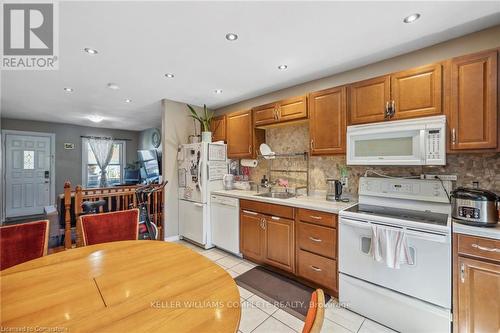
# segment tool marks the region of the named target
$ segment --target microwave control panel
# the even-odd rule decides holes
[[[439,159],[441,158],[440,154],[441,134],[439,129],[435,129],[433,130],[428,130],[427,133],[427,159]]]

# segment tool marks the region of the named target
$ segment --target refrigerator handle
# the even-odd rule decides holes
[[[200,189],[201,192],[202,190],[202,161],[201,158],[198,164],[198,181]]]

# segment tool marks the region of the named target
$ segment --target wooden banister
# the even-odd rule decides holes
[[[67,180],[64,185],[64,198],[65,220],[65,249],[70,249],[72,245],[71,234],[71,183]]]

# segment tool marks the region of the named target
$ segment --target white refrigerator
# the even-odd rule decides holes
[[[178,191],[179,203],[179,229],[180,237],[193,241],[207,249],[213,247],[211,239],[210,206],[210,192],[216,190],[223,189],[222,177],[228,172],[227,151],[225,144],[201,142],[203,143],[184,144],[180,146],[178,150],[178,181],[179,187]]]

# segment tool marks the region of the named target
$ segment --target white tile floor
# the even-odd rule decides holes
[[[280,309],[244,288],[238,286],[242,307],[242,315],[240,323],[239,332],[244,333],[288,333],[301,332],[303,327],[304,322]],[[338,306],[336,300],[332,299],[327,305],[325,312],[325,320],[323,325],[322,332],[329,333],[389,333],[395,332],[357,314]],[[216,248],[205,250],[187,242],[183,241],[178,241],[177,243],[184,245],[205,256],[225,269],[233,278],[249,270],[256,266],[251,262],[243,259]]]

